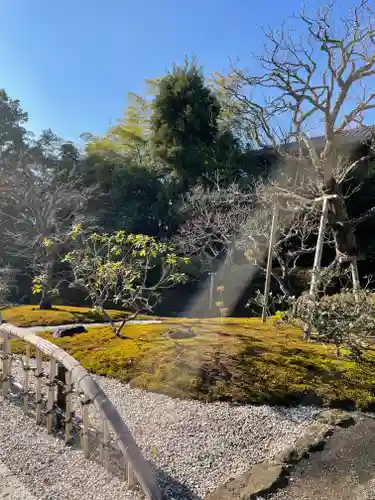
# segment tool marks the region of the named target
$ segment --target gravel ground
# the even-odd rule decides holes
[[[12,472],[5,466],[0,462],[0,499],[23,500],[36,500],[35,496],[31,494],[28,490]]]
[[[41,332],[55,330],[59,328],[68,328],[80,326],[84,326],[85,328],[94,327],[101,327],[108,326],[111,324],[106,322],[91,323],[87,323],[81,322],[83,323],[71,323],[63,325],[55,326],[41,326],[21,327],[25,332],[34,333],[39,333]],[[150,324],[159,324],[163,322],[161,320],[153,319],[148,320],[131,320],[126,323],[129,324],[141,324],[145,325]],[[120,324],[119,322],[115,324]]]
[[[264,406],[236,406],[224,403],[205,404],[194,401],[175,400],[163,395],[132,389],[116,380],[99,377],[95,377],[114,404],[132,431],[138,444],[155,469],[160,485],[169,499],[200,499],[221,483],[245,471],[250,465],[280,452],[284,447],[292,445],[310,423],[317,410],[312,407],[287,409]],[[32,417],[26,417],[14,402],[0,401],[0,461],[39,499],[63,500],[84,499],[118,500],[125,499],[137,500],[142,497],[138,492],[128,490],[120,478],[108,474],[101,465],[94,461],[84,459],[81,451],[72,447],[66,447],[60,439],[47,435],[44,428],[35,426]],[[90,416],[96,427],[98,423],[94,410]],[[20,370],[15,364],[13,374]]]
[[[45,428],[37,427],[31,418],[24,416],[20,408],[9,402],[0,400],[0,459],[6,466],[38,500],[72,499],[93,500],[113,500],[121,498],[125,500],[139,500],[142,496],[127,489],[126,484],[115,477],[111,477],[100,464],[85,460],[81,451],[63,446],[63,441],[47,435]],[[16,500],[17,496],[7,496],[7,500]]]

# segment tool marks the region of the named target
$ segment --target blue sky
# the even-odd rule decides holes
[[[20,99],[22,105],[30,116],[29,127],[37,133],[48,127],[67,140],[76,140],[81,132],[102,133],[122,115],[128,91],[140,93],[144,92],[144,79],[163,76],[174,62],[181,63],[185,56],[195,54],[207,73],[226,70],[230,58],[239,57],[244,66],[251,67],[251,52],[262,52],[263,44],[261,26],[276,24],[301,6],[300,0],[268,0],[263,2],[254,0],[110,0],[0,0],[0,59],[1,77],[0,86],[6,89],[11,97]],[[340,0],[340,5],[347,5],[350,0]],[[316,1],[306,0],[307,5],[314,5]]]

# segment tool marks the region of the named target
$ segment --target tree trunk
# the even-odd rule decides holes
[[[52,309],[52,305],[51,301],[47,298],[42,296],[42,298],[39,304],[40,311],[41,310],[48,310]]]
[[[295,292],[290,282],[290,277],[289,273],[288,264],[284,264],[286,265],[281,265],[281,275],[278,275],[277,270],[276,272],[274,271],[272,275],[276,280],[279,286],[281,291],[285,296],[285,297],[289,297],[293,296]]]
[[[357,253],[357,246],[351,223],[350,225],[346,205],[341,186],[331,180],[332,190],[332,194],[338,194],[337,198],[330,200],[329,223],[333,230],[337,258],[341,262],[348,262],[353,263],[356,267]]]
[[[108,323],[110,323],[111,328],[112,332],[116,334],[116,325],[112,318],[107,312],[104,307],[102,300],[96,294],[92,294],[91,297],[92,303],[95,308],[99,311],[100,311],[104,319],[106,319]]]
[[[45,267],[46,273],[46,281],[43,285],[42,290],[42,294],[39,306],[41,310],[48,310],[52,308],[52,304],[50,296],[50,291],[52,288],[52,271],[53,266],[52,262],[48,262]]]
[[[138,316],[138,312],[136,312],[124,318],[117,329],[115,334],[117,337],[121,337],[121,332],[123,328],[128,321],[133,320]]]

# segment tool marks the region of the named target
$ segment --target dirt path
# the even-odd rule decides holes
[[[291,476],[287,487],[268,497],[271,500],[375,500],[375,417],[361,414],[358,418],[355,425],[346,429],[336,430],[322,451],[311,454],[309,458],[299,463]]]

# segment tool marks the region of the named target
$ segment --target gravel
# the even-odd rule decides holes
[[[48,331],[55,330],[59,328],[68,328],[80,326],[84,326],[85,328],[94,327],[98,327],[109,326],[111,323],[101,322],[94,322],[92,323],[68,323],[63,325],[57,326],[38,326],[22,327],[23,331],[31,333],[38,333]],[[163,322],[161,320],[153,319],[148,320],[129,320],[126,324],[139,324],[143,325],[154,324],[159,324]],[[119,322],[115,324],[120,324]]]
[[[172,399],[166,396],[131,388],[127,385],[113,379],[94,377],[112,401],[133,433],[136,440],[145,455],[152,463],[160,485],[168,499],[201,499],[218,485],[243,472],[252,464],[272,456],[295,442],[310,424],[317,410],[311,407],[284,408],[248,405],[242,406],[223,403],[206,404],[193,401],[184,401]],[[47,435],[44,427],[37,427],[31,416],[24,416],[20,408],[13,402],[0,400],[0,460],[28,489],[38,499],[65,500],[81,499],[122,500],[143,498],[139,491],[129,490],[122,479],[107,473],[101,465],[93,460],[85,460],[80,449],[65,446],[60,439]],[[98,427],[97,415],[92,411],[90,421]],[[12,372],[20,371],[15,364]]]

